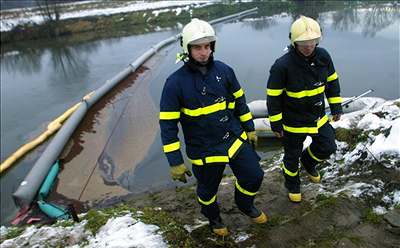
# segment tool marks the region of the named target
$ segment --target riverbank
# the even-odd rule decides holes
[[[86,1],[81,4],[64,4],[58,7],[59,11],[59,21],[45,21],[38,8],[31,8],[1,11],[1,42],[5,44],[20,41],[70,36],[86,33],[94,33],[99,36],[116,37],[146,33],[166,29],[175,28],[179,29],[193,17],[209,20],[256,7],[260,8],[256,16],[270,16],[284,12],[295,15],[302,13],[317,18],[318,11],[331,11],[352,7],[342,2],[320,1],[299,2],[295,1],[270,1],[266,2],[248,1],[243,2],[215,0],[204,0],[202,1],[146,1],[142,2],[130,1]],[[379,0],[377,6],[386,6],[390,8],[394,8],[394,3],[388,4]],[[354,2],[355,6],[362,6],[364,2]]]
[[[261,163],[265,173],[264,180],[256,199],[256,205],[266,212],[269,217],[268,224],[256,226],[245,216],[238,211],[234,204],[234,177],[226,176],[221,184],[218,194],[223,219],[230,230],[230,235],[225,239],[218,238],[209,231],[206,220],[199,212],[199,207],[196,202],[195,187],[181,184],[175,189],[137,196],[127,200],[121,205],[105,209],[92,210],[80,216],[82,220],[78,225],[70,221],[62,221],[50,226],[33,226],[26,228],[1,228],[2,247],[41,246],[39,245],[74,247],[80,246],[91,247],[107,247],[107,244],[119,244],[123,247],[139,246],[144,247],[316,247],[394,247],[398,244],[400,231],[400,145],[398,139],[400,132],[400,99],[342,116],[342,120],[333,124],[336,129],[338,150],[330,159],[322,163],[319,168],[322,176],[322,184],[312,184],[303,172],[301,177],[302,183],[303,201],[299,204],[289,203],[280,170],[282,152],[267,158]]]
[[[61,18],[57,21],[44,21],[36,9],[30,10],[31,13],[24,13],[29,17],[24,17],[15,13],[2,12],[2,18],[1,43],[8,43],[18,41],[44,38],[66,36],[82,33],[90,32],[94,32],[98,34],[107,33],[118,36],[125,35],[131,35],[152,32],[169,28],[181,28],[182,24],[188,22],[192,16],[209,20],[214,19],[223,15],[231,14],[244,10],[254,4],[244,4],[238,5],[222,4],[217,1],[203,0],[205,1],[158,1],[142,3],[114,1],[110,3],[93,1],[92,3],[79,5],[79,9],[61,9]]]

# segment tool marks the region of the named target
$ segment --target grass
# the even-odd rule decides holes
[[[107,223],[108,219],[110,216],[99,211],[93,210],[92,209],[88,211],[84,218],[85,219],[88,221],[85,227],[88,230],[94,235],[96,234],[101,227]]]
[[[337,203],[337,198],[335,196],[331,196],[323,194],[318,194],[316,198],[316,203],[320,206],[329,206],[336,205]]]
[[[282,215],[275,213],[275,214],[271,216],[266,224],[266,225],[270,227],[274,227],[278,226],[283,223],[289,220],[289,217],[284,215]]]
[[[13,227],[9,228],[7,233],[0,241],[1,244],[4,240],[11,239],[15,238],[22,234],[22,233],[25,229],[26,228],[18,227]]]
[[[152,208],[143,208],[143,215],[139,217],[144,223],[149,224],[153,224],[159,226],[162,232],[163,237],[168,241],[169,247],[195,247],[194,242],[190,236],[189,236],[187,231],[183,228],[183,224],[178,220],[166,212],[161,210],[156,210]]]
[[[61,220],[56,222],[53,226],[56,227],[64,227],[62,228],[73,226],[76,224],[72,219],[67,219],[69,220]]]
[[[340,141],[345,142],[352,148],[350,149],[354,149],[358,143],[364,142],[368,140],[368,136],[371,131],[367,132],[363,132],[363,130],[356,128],[350,129],[340,128],[340,127],[335,130],[336,134],[336,139]]]
[[[366,209],[368,210],[364,211],[362,218],[363,222],[374,224],[378,224],[382,222],[382,216],[377,214],[371,209]]]

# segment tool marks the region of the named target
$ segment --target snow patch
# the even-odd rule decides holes
[[[203,7],[207,5],[213,4],[217,1],[207,0],[192,1],[190,0],[180,0],[178,1],[157,1],[153,2],[135,1],[127,2],[121,1],[118,6],[98,9],[95,8],[76,11],[72,11],[64,13],[61,13],[60,19],[62,20],[75,18],[79,18],[93,16],[99,16],[103,15],[106,16],[120,13],[124,13],[140,11],[147,10],[157,10],[156,14],[161,13],[162,9],[167,8],[175,7],[179,8],[183,6],[187,8],[191,6],[194,8]],[[0,31],[2,32],[9,31],[18,25],[31,24],[40,24],[44,22],[44,18],[40,15],[40,11],[36,9],[25,9],[21,11],[24,16],[18,18],[10,17],[2,15],[0,22]],[[175,11],[180,13],[181,10],[173,10]],[[117,0],[116,3],[119,3]]]
[[[167,245],[164,241],[161,235],[157,233],[160,227],[153,225],[147,225],[140,221],[135,220],[131,216],[131,214],[127,214],[127,215],[119,217],[109,219],[105,225],[101,227],[99,231],[94,238],[90,238],[89,241],[88,248],[124,247],[137,247],[160,248],[167,247]]]
[[[195,221],[195,225],[191,226],[192,225],[184,225],[185,230],[189,232],[190,234],[193,230],[197,230],[196,229],[209,224],[209,222],[208,221],[204,221],[197,219]]]
[[[251,236],[248,234],[243,232],[239,232],[236,236],[235,238],[235,242],[237,243],[242,242],[250,238]]]

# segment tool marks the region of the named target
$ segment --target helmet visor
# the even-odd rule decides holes
[[[216,40],[215,37],[216,36],[205,36],[207,37],[203,37],[190,42],[188,43],[191,45],[197,45],[201,44],[208,43],[212,42]]]
[[[297,44],[299,46],[313,46],[317,45],[320,41],[321,40],[320,38],[316,38],[316,39],[301,41],[296,41],[295,44]]]

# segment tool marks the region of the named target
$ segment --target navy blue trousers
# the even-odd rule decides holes
[[[300,193],[299,161],[302,164],[306,171],[311,172],[309,171],[315,170],[316,165],[329,157],[333,153],[335,152],[337,148],[335,142],[335,132],[332,126],[328,123],[319,128],[317,135],[312,136],[312,144],[303,151],[303,143],[307,136],[302,134],[294,134],[286,132],[284,133],[283,142],[284,149],[283,168],[283,172],[285,179],[285,187],[292,193]]]
[[[253,206],[255,194],[260,187],[262,182],[264,173],[260,166],[259,162],[260,158],[250,145],[245,141],[239,152],[229,163],[230,166],[237,180],[235,187],[235,201],[238,207],[243,213],[248,214]],[[225,170],[226,164],[222,163],[214,163],[200,166],[194,165],[192,167],[193,173],[197,180],[197,189],[198,201],[201,207],[201,213],[209,219],[216,219],[220,217],[219,213],[220,213],[217,200],[217,191]]]

